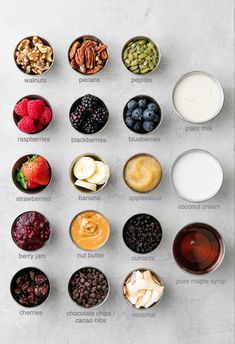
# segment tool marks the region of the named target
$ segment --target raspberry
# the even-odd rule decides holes
[[[14,111],[18,116],[23,117],[28,116],[27,106],[29,101],[27,98],[25,98],[23,99],[15,105],[14,110]]]
[[[18,122],[18,125],[17,123],[19,129],[24,132],[29,134],[33,133],[37,131],[35,126],[34,123],[33,119],[28,116],[24,117]]]
[[[39,119],[43,112],[45,107],[45,103],[40,99],[36,99],[34,100],[30,100],[28,103],[27,110],[28,108],[28,115],[33,119]]]
[[[42,114],[41,115],[39,124],[40,123],[44,125],[44,126],[48,125],[51,121],[52,117],[52,113],[50,108],[49,107],[45,107],[45,108]]]
[[[36,131],[37,133],[43,130],[44,129],[44,125],[40,122],[39,122],[35,124],[36,126]]]

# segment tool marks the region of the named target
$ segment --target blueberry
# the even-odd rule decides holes
[[[140,108],[136,108],[132,113],[132,118],[136,120],[142,120],[143,116],[143,110]]]
[[[154,122],[152,121],[144,121],[143,124],[143,128],[146,132],[150,132],[154,130],[156,126]]]
[[[125,122],[128,127],[132,128],[134,126],[135,122],[135,121],[131,116],[127,116],[125,119]]]
[[[132,130],[138,133],[142,132],[143,130],[143,126],[141,121],[136,121],[132,129],[134,129]]]
[[[137,108],[137,104],[136,100],[133,99],[129,101],[127,105],[128,109],[128,110],[132,111]]]
[[[148,105],[148,109],[153,110],[151,111],[158,112],[159,110],[159,108],[157,104],[155,103],[149,103]]]
[[[127,112],[126,110],[125,117],[131,116],[132,112],[128,110]]]
[[[138,102],[138,106],[141,108],[145,109],[147,106],[147,99],[145,98],[140,98]]]
[[[156,116],[155,112],[154,111],[150,109],[146,109],[143,114],[143,118],[146,120],[154,120]]]
[[[153,119],[154,122],[159,123],[160,121],[160,116],[157,114],[155,114],[155,117]]]

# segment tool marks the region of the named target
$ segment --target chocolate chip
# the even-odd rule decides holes
[[[109,289],[109,285],[106,277],[102,272],[95,268],[82,268],[74,273],[71,277],[69,283],[69,293],[73,301],[74,301],[79,305],[86,308],[92,308],[102,303],[106,298],[108,294]]]

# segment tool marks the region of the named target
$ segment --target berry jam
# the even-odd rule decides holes
[[[173,251],[174,257],[178,265],[184,270],[190,273],[197,274],[204,274],[214,270],[220,263],[222,261],[224,253],[224,245],[223,240],[219,233],[212,227],[208,225],[201,223],[194,223],[185,227],[179,231],[175,238],[173,245]]]
[[[51,233],[49,223],[47,219],[43,215],[38,212],[32,211],[28,211],[18,216],[15,220],[12,226],[12,237],[16,245],[20,248],[27,251],[32,251],[37,250],[43,247],[47,242],[49,238]]]

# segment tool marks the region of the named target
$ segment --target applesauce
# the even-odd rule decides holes
[[[124,168],[124,179],[127,185],[134,191],[141,193],[143,193],[151,191],[158,186],[162,178],[162,169],[160,164],[157,159],[152,156],[148,154],[138,154],[129,159],[126,164]]]

